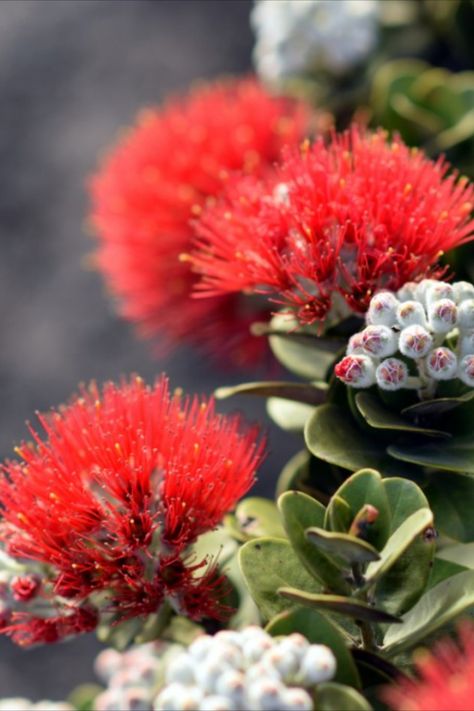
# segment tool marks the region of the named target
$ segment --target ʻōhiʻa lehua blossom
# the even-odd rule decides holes
[[[298,151],[289,149],[280,166],[262,180],[252,176],[239,178],[229,183],[222,198],[204,212],[197,225],[199,236],[192,259],[195,269],[202,274],[197,293],[204,297],[236,292],[268,294],[274,302],[289,307],[301,324],[322,323],[329,314],[337,294],[353,312],[365,313],[373,293],[382,288],[396,290],[406,282],[442,274],[439,262],[441,254],[474,238],[474,222],[471,217],[474,201],[474,189],[464,178],[458,180],[455,174],[446,175],[449,166],[441,160],[434,162],[418,150],[407,148],[400,139],[389,140],[384,131],[370,133],[355,128],[340,135],[334,134],[328,144],[322,138]]]
[[[99,242],[95,260],[112,293],[117,297],[122,315],[134,322],[143,336],[164,338],[171,347],[185,341],[207,347],[207,351],[215,355],[224,351],[236,364],[255,361],[262,352],[262,341],[249,336],[249,324],[265,312],[264,304],[242,305],[236,296],[221,296],[205,303],[192,300],[191,295],[196,279],[188,263],[179,260],[180,253],[189,251],[193,234],[190,220],[200,212],[207,198],[218,196],[231,171],[242,171],[246,174],[262,174],[278,159],[282,145],[297,143],[306,136],[309,128],[309,111],[302,103],[275,97],[251,77],[198,86],[186,96],[170,100],[162,107],[141,112],[136,122],[106,157],[91,183],[91,221]]]
[[[213,563],[189,557],[188,547],[201,533],[213,529],[253,483],[263,446],[256,428],[244,426],[239,417],[216,415],[212,400],[183,398],[179,393],[171,394],[164,376],[149,387],[137,376],[118,385],[109,382],[100,390],[93,382],[67,405],[39,418],[47,436],[43,439],[32,429],[33,441],[16,448],[21,459],[5,463],[0,483],[0,502],[3,518],[0,530],[0,541],[11,558],[31,561],[42,578],[14,582],[13,598],[17,603],[8,619],[1,620],[5,631],[21,644],[49,641],[95,628],[102,612],[114,613],[116,621],[156,612],[165,600],[177,611],[194,619],[219,616],[222,579]]]

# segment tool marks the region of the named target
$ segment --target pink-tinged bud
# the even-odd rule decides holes
[[[416,282],[406,282],[396,293],[397,299],[402,302],[415,299],[415,291],[418,285]]]
[[[365,355],[348,355],[335,365],[335,375],[343,382],[347,385],[356,388],[367,388],[375,383],[375,367],[370,357]]]
[[[389,327],[381,325],[378,326],[372,325],[365,328],[361,333],[363,346],[366,353],[378,358],[388,357],[397,351],[397,337],[393,331]]]
[[[447,333],[452,330],[457,323],[457,308],[453,300],[445,298],[434,302],[428,307],[429,324],[434,333],[442,334]]]
[[[427,301],[426,300],[427,293],[430,288],[438,283],[440,283],[435,280],[431,279],[424,279],[415,286],[414,294],[413,299],[420,302],[426,306]]]
[[[362,333],[359,332],[350,337],[346,351],[346,355],[365,354],[365,351],[362,338]]]
[[[469,330],[469,331],[474,329],[474,298],[466,299],[461,302],[458,307],[458,320],[457,324],[459,329],[464,331]]]
[[[472,283],[465,281],[459,281],[452,284],[454,292],[455,300],[458,304],[467,299],[474,299],[474,286]]]
[[[458,372],[458,378],[467,385],[474,388],[474,355],[470,354],[465,356],[461,361],[459,365]]]
[[[423,306],[419,301],[407,300],[399,305],[397,312],[397,318],[398,322],[402,328],[416,324],[425,327],[427,326],[426,315]]]
[[[431,351],[426,358],[426,368],[429,375],[436,380],[448,380],[456,377],[458,365],[457,358],[454,352],[445,347],[438,347]]]
[[[429,332],[421,326],[417,325],[412,325],[402,330],[400,334],[399,343],[399,348],[402,354],[408,357],[416,359],[420,358],[426,355],[432,347],[433,343],[433,340]]]
[[[17,601],[26,602],[34,598],[38,594],[41,584],[39,577],[32,575],[26,575],[22,576],[15,576],[11,581],[10,585],[13,598]]]
[[[399,303],[397,299],[393,293],[389,291],[384,291],[376,294],[371,300],[366,318],[367,324],[376,325],[393,326],[396,322],[396,310]]]
[[[437,281],[426,290],[426,301],[427,307],[434,303],[440,300],[448,299],[454,301],[455,299],[454,289],[453,289],[452,285],[445,282]]]
[[[406,365],[402,360],[395,358],[389,358],[382,361],[376,369],[376,381],[378,386],[383,390],[394,391],[404,387],[406,385],[408,378],[408,369]]]

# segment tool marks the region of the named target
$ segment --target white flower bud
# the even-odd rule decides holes
[[[214,641],[224,642],[228,644],[232,645],[241,650],[243,642],[243,638],[242,634],[236,631],[232,630],[222,630],[217,633],[213,636]]]
[[[427,303],[426,298],[428,289],[440,282],[433,279],[425,279],[415,285],[414,294],[413,299],[422,303],[425,307]]]
[[[280,674],[276,668],[267,664],[262,661],[258,661],[256,664],[252,664],[247,670],[246,675],[247,684],[252,682],[264,678],[268,678],[276,680],[281,680]]]
[[[169,685],[174,682],[186,685],[190,685],[195,683],[195,677],[194,670],[196,663],[196,659],[189,654],[185,653],[181,653],[172,658],[169,663],[166,670],[166,681]]]
[[[175,683],[164,687],[157,697],[153,705],[154,711],[191,711],[194,709],[198,709],[204,696],[202,690],[196,686],[188,686]]]
[[[371,300],[366,317],[367,324],[376,325],[382,325],[390,327],[396,323],[396,310],[399,303],[397,299],[393,293],[389,291],[378,292]]]
[[[375,383],[375,367],[373,361],[369,356],[361,355],[348,355],[336,364],[334,371],[337,377],[348,386],[356,388],[367,388],[371,386]]]
[[[272,667],[276,669],[282,679],[286,682],[291,681],[298,670],[300,663],[300,659],[299,655],[292,653],[286,649],[282,649],[280,645],[278,645],[267,651],[262,658],[262,663]]]
[[[213,695],[204,698],[201,703],[199,707],[199,711],[234,711],[239,708],[245,708],[237,706],[229,699],[223,696]]]
[[[402,354],[408,357],[416,359],[420,358],[426,355],[432,347],[433,340],[429,332],[421,326],[417,325],[412,325],[402,330],[400,334],[399,343],[399,348]]]
[[[389,358],[382,361],[376,369],[376,381],[378,386],[383,390],[392,391],[398,390],[406,385],[408,378],[408,369],[406,365],[402,360],[395,358]]]
[[[366,353],[377,358],[385,358],[393,354],[397,349],[397,337],[389,326],[367,326],[361,333],[363,346]]]
[[[415,299],[415,291],[418,286],[417,282],[407,282],[396,292],[396,296],[400,302],[411,300]]]
[[[362,340],[362,333],[358,332],[350,337],[346,351],[346,355],[359,354],[365,354],[365,351]]]
[[[459,351],[460,357],[471,354],[474,354],[474,330],[468,332],[462,333],[460,337],[460,344]]]
[[[470,387],[474,387],[474,354],[470,354],[463,357],[459,365],[458,372],[458,376],[460,380]]]
[[[246,683],[245,675],[241,672],[234,669],[229,669],[224,672],[217,681],[216,686],[216,691],[218,695],[225,697],[231,700],[236,708],[243,708]]]
[[[224,663],[217,655],[211,654],[200,664],[196,665],[194,673],[197,685],[207,694],[212,694],[216,693],[218,680],[224,672],[232,668],[232,666]]]
[[[458,367],[457,358],[453,351],[445,347],[438,347],[431,351],[426,358],[426,368],[429,375],[436,380],[448,380],[456,377],[457,369]]]
[[[0,700],[0,711],[28,711],[33,708],[31,702],[27,699],[22,698],[18,697],[12,698],[6,698]]]
[[[282,708],[286,711],[313,711],[313,702],[311,697],[306,690],[299,688],[288,688],[282,695]]]
[[[105,649],[98,655],[94,663],[94,670],[99,677],[105,681],[111,679],[114,674],[116,674],[121,667],[123,658],[119,652],[113,649]]]
[[[255,636],[245,642],[245,646],[243,648],[243,653],[247,662],[253,663],[259,661],[262,657],[266,650],[270,649],[272,646],[272,641],[271,637]]]
[[[332,679],[336,671],[337,662],[331,649],[324,645],[311,645],[305,654],[300,669],[298,681],[305,686],[309,686]]]
[[[121,689],[110,688],[96,696],[94,703],[94,707],[95,711],[114,711],[117,709],[122,707],[123,703],[123,690]]]
[[[462,302],[467,299],[474,299],[474,285],[466,281],[461,281],[453,283],[453,287],[455,299],[458,304]]]
[[[453,329],[457,322],[457,308],[453,300],[447,299],[441,299],[431,303],[428,309],[429,324],[434,333],[442,334],[447,333]]]
[[[451,284],[446,283],[448,282],[437,281],[429,287],[426,291],[425,300],[426,298],[426,304],[428,307],[432,304],[440,300],[448,299],[454,301],[455,299],[454,290]]]
[[[194,658],[199,661],[203,660],[206,656],[208,652],[212,649],[213,645],[213,638],[207,635],[201,635],[194,640],[189,647],[187,651]]]
[[[150,690],[142,687],[129,687],[123,691],[122,705],[120,707],[122,711],[152,711],[151,692]],[[188,709],[192,707],[184,707]]]
[[[310,645],[307,639],[301,633],[293,633],[279,640],[279,648],[285,653],[296,655],[300,661]]]
[[[408,300],[399,305],[397,312],[397,318],[398,322],[402,328],[416,324],[427,328],[427,323],[425,311],[423,305],[418,301]]]
[[[258,711],[274,711],[280,709],[285,686],[279,681],[268,678],[257,680],[247,687],[247,704],[248,708]]]
[[[458,320],[457,324],[459,329],[465,331],[474,329],[474,299],[465,299],[459,304],[458,309]]]

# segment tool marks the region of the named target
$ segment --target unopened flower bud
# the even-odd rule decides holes
[[[397,299],[402,302],[415,299],[415,291],[418,286],[417,282],[406,282],[396,293]]]
[[[453,287],[455,299],[458,304],[462,302],[467,299],[474,299],[474,285],[469,282],[465,281],[461,281],[453,283]]]
[[[368,311],[366,317],[367,324],[372,325],[382,325],[390,327],[396,323],[396,310],[399,303],[397,299],[393,293],[388,291],[378,293],[371,299]]]
[[[470,299],[466,299],[459,304],[458,309],[458,320],[457,324],[459,329],[465,331],[474,329],[474,298]]]
[[[425,307],[427,303],[426,298],[428,289],[437,284],[437,280],[431,279],[424,279],[416,285],[414,292],[413,300],[421,302]]]
[[[212,695],[204,698],[201,702],[199,707],[199,711],[234,711],[239,708],[243,708],[243,707],[235,705],[232,700],[224,696]]]
[[[454,290],[451,284],[446,283],[448,282],[437,281],[429,287],[426,291],[426,304],[428,307],[432,304],[436,302],[441,300],[448,299],[454,301],[455,299]]]
[[[245,675],[241,672],[234,669],[228,669],[222,674],[217,681],[216,686],[216,691],[218,695],[231,699],[235,708],[243,708],[244,704],[245,684]]]
[[[397,351],[397,337],[390,327],[383,326],[367,326],[361,333],[363,346],[366,353],[378,358],[383,358],[391,355]]]
[[[399,348],[402,354],[411,358],[417,359],[426,355],[432,347],[433,340],[429,332],[421,326],[417,325],[412,325],[402,330],[400,334],[399,343]]]
[[[457,322],[457,308],[453,300],[447,299],[441,299],[431,303],[428,309],[429,324],[434,333],[447,333],[453,329]]]
[[[196,663],[196,659],[187,654],[183,653],[184,654],[177,654],[169,663],[166,670],[166,679],[167,683],[191,684],[195,683],[194,667]]]
[[[281,678],[286,682],[291,681],[298,669],[300,664],[300,659],[298,655],[290,652],[286,649],[282,649],[280,645],[278,645],[267,651],[262,658],[262,663],[275,668],[278,672]]]
[[[154,702],[154,707],[155,711],[183,711],[186,709],[198,709],[204,697],[202,690],[196,686],[187,686],[180,684],[174,683],[164,687]]]
[[[474,330],[462,334],[460,338],[460,347],[459,352],[461,357],[467,355],[474,354]]]
[[[350,337],[346,351],[346,355],[359,354],[365,354],[365,351],[362,339],[362,333],[358,332]]]
[[[398,322],[402,328],[416,324],[425,327],[427,326],[426,314],[423,306],[419,301],[407,300],[399,305],[397,312],[397,318]]]
[[[375,383],[375,369],[373,361],[369,356],[361,355],[350,355],[343,358],[340,362],[336,364],[334,371],[336,376],[347,385],[356,388],[367,388],[371,386]]]
[[[16,576],[12,578],[10,585],[13,598],[17,601],[26,602],[33,599],[38,594],[41,584],[39,577],[34,575],[25,575],[21,576]]]
[[[304,657],[300,669],[298,681],[305,686],[309,686],[329,680],[335,675],[337,663],[333,653],[330,648],[324,645],[311,645]]]
[[[299,688],[289,688],[282,694],[282,707],[287,711],[310,711],[314,708],[312,699],[306,690]]]
[[[398,390],[406,385],[408,378],[408,369],[406,365],[402,360],[395,358],[389,358],[382,361],[376,369],[376,381],[378,386],[383,390],[392,391]]]
[[[247,707],[261,711],[272,711],[281,708],[281,700],[286,687],[280,681],[266,678],[254,681],[247,689]]]
[[[474,354],[470,354],[463,357],[459,365],[458,372],[458,378],[467,385],[474,388]]]
[[[429,375],[436,380],[448,380],[456,377],[457,367],[458,367],[457,358],[453,351],[445,347],[438,347],[431,351],[426,358],[426,368]]]

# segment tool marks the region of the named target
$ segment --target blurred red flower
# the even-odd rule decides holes
[[[223,197],[205,211],[197,224],[196,250],[191,259],[202,278],[196,289],[202,297],[235,292],[269,294],[274,302],[289,306],[303,325],[323,321],[333,305],[334,294],[339,293],[351,311],[364,312],[374,292],[381,288],[395,290],[406,282],[443,273],[438,261],[443,253],[473,238],[474,222],[470,217],[474,199],[473,187],[454,175],[446,176],[448,165],[441,160],[433,162],[416,149],[410,149],[397,138],[390,141],[382,130],[372,134],[354,128],[325,142],[322,138],[298,151],[286,149],[283,163],[262,180],[252,176],[237,178],[229,183]]]
[[[113,612],[118,620],[154,612],[166,598],[180,612],[194,618],[219,614],[219,592],[222,581],[213,563],[193,560],[187,547],[203,532],[213,529],[253,483],[256,469],[262,457],[263,441],[258,442],[258,429],[244,426],[239,417],[216,415],[213,401],[185,398],[178,392],[171,394],[164,376],[150,388],[138,377],[117,385],[108,382],[101,391],[93,382],[67,405],[39,419],[48,436],[44,440],[32,430],[34,442],[16,448],[23,461],[6,462],[0,482],[0,504],[3,516],[0,539],[9,555],[50,566],[50,575],[41,581],[41,594],[32,601],[33,609],[49,600],[55,609],[59,624],[37,622],[37,616],[16,611],[7,630],[19,642],[31,639],[71,633],[71,619],[78,628],[78,612],[95,599],[87,599],[94,593],[105,591],[106,611]],[[90,613],[84,618],[90,626]]]
[[[458,627],[459,645],[450,639],[443,639],[435,645],[432,651],[425,651],[418,654],[416,660],[416,669],[418,676],[417,680],[402,679],[396,684],[384,690],[383,699],[390,707],[397,711],[471,711],[474,707],[474,625],[467,621]]]
[[[188,263],[179,260],[179,254],[189,251],[193,234],[190,218],[199,214],[207,198],[219,194],[231,171],[242,171],[247,174],[264,174],[278,157],[283,145],[296,143],[306,135],[309,124],[309,111],[303,104],[272,96],[251,77],[240,80],[227,80],[199,86],[185,96],[168,101],[163,108],[144,111],[139,115],[136,125],[127,132],[105,159],[91,183],[92,209],[91,214],[92,224],[98,238],[97,264],[113,294],[117,295],[122,315],[136,323],[141,334],[147,337],[162,336],[171,347],[185,341],[206,347],[208,353],[225,354],[237,365],[258,361],[264,353],[264,340],[249,337],[249,324],[268,314],[264,304],[242,304],[236,295],[219,296],[205,303],[190,298],[196,278]]]

